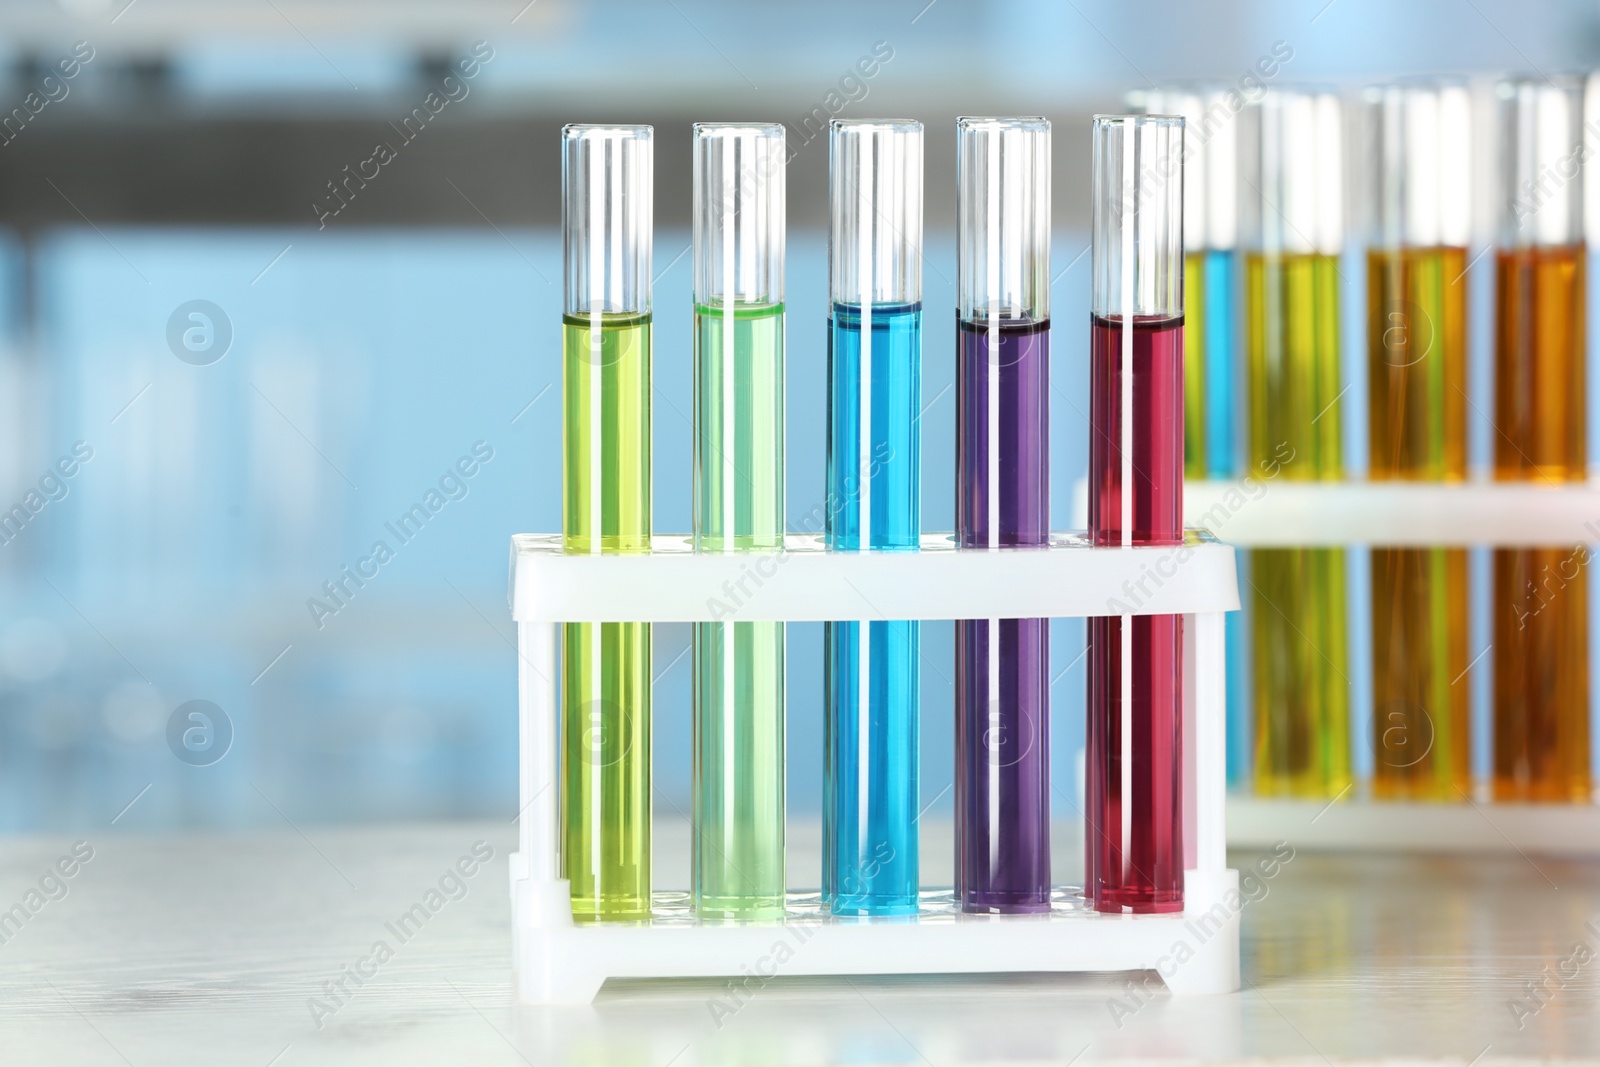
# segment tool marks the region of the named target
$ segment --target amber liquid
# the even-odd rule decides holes
[[[1467,550],[1374,546],[1372,553],[1374,688],[1374,796],[1380,799],[1459,801],[1470,796]],[[1368,252],[1368,348],[1370,476],[1372,480],[1459,481],[1466,477],[1466,431],[1467,253],[1463,247],[1430,247]]]
[[[1587,548],[1568,546],[1495,549],[1493,573],[1494,650],[1493,795],[1497,801],[1587,802],[1590,796]],[[1586,337],[1586,247],[1579,245],[1509,250],[1498,253],[1496,279],[1496,480],[1557,484],[1586,478],[1585,369]]]
[[[1336,798],[1351,784],[1346,565],[1343,548],[1290,548],[1255,549],[1251,554],[1253,623],[1255,738],[1254,785],[1258,795]],[[1303,481],[1342,478],[1337,258],[1331,255],[1250,253],[1246,258],[1246,359],[1249,404],[1248,469],[1255,477]]]

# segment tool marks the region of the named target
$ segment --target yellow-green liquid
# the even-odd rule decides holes
[[[1208,476],[1207,348],[1206,343],[1208,308],[1205,289],[1205,252],[1191,252],[1185,258],[1184,384],[1184,432],[1185,478],[1200,480]]]
[[[695,307],[695,548],[707,552],[739,551],[748,555],[739,580],[723,590],[718,602],[725,621],[696,623],[694,643],[694,789],[693,898],[697,915],[717,919],[781,918],[785,901],[784,828],[784,625],[776,622],[735,621],[780,566],[784,534],[783,305],[735,304],[730,313],[719,305]]]
[[[1271,548],[1251,553],[1256,739],[1254,769],[1255,789],[1262,795],[1320,798],[1338,796],[1351,782],[1346,553],[1338,548]],[[1341,479],[1338,259],[1327,254],[1251,254],[1246,259],[1246,350],[1249,406],[1248,475],[1265,480],[1315,481]]]
[[[650,626],[636,623],[570,624],[563,627],[561,772],[562,876],[570,881],[573,917],[578,921],[647,919],[651,915]],[[563,315],[564,456],[563,527],[565,551],[578,554],[647,552],[650,548],[651,330],[649,314],[610,313],[598,316]]]

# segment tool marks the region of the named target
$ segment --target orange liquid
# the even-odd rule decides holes
[[[1494,712],[1493,794],[1504,801],[1585,802],[1590,798],[1587,548],[1579,546],[1496,549],[1494,556]],[[1497,256],[1496,423],[1495,479],[1502,481],[1530,481],[1556,484],[1585,479],[1586,248],[1577,245],[1501,251]]]
[[[1372,557],[1374,664],[1374,796],[1383,799],[1458,801],[1470,794],[1467,562],[1466,549],[1374,547]],[[1461,247],[1372,250],[1368,258],[1368,346],[1370,476],[1371,480],[1460,481],[1466,477],[1466,390],[1467,254]]]
[[[1466,249],[1446,247],[1369,252],[1368,263],[1369,456],[1372,480],[1458,481],[1466,478],[1467,332]]]

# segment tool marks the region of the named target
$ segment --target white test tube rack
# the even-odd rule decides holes
[[[740,977],[758,970],[764,976],[1156,970],[1174,994],[1226,993],[1239,989],[1239,875],[1225,864],[1224,612],[1239,609],[1234,550],[1201,534],[1191,533],[1183,547],[1092,547],[1080,536],[1056,534],[1044,549],[956,550],[949,536],[926,536],[919,553],[826,552],[814,536],[789,536],[784,553],[695,554],[686,538],[656,536],[651,554],[567,555],[556,535],[517,535],[511,545],[511,602],[519,653],[519,849],[510,862],[517,995],[528,1003],[589,1003],[607,978]],[[567,622],[707,622],[726,582],[746,580],[755,569],[762,583],[739,608],[738,621],[1083,617],[1119,613],[1184,615],[1184,716],[1185,912],[1166,915],[1115,915],[1094,913],[1079,897],[1062,893],[1044,915],[965,915],[950,907],[927,907],[910,919],[834,919],[815,906],[797,906],[781,921],[745,924],[699,923],[686,911],[660,907],[650,923],[575,924],[567,881],[560,877],[557,772],[560,625]],[[789,717],[822,712],[790,705]]]
[[[1258,477],[1248,482],[1189,480],[1185,482],[1185,521],[1207,527],[1240,548],[1390,546],[1475,548],[1555,545],[1594,546],[1600,542],[1600,481],[1558,485],[1483,482],[1439,483],[1400,481],[1295,482]],[[1263,848],[1291,834],[1296,848],[1332,851],[1533,854],[1585,857],[1600,856],[1600,789],[1591,803],[1494,803],[1485,786],[1459,803],[1378,801],[1350,790],[1337,801],[1266,798],[1241,793],[1228,798],[1230,843],[1239,848]],[[1087,485],[1080,483],[1077,513],[1087,515]],[[1476,652],[1475,671],[1489,668],[1482,652]]]

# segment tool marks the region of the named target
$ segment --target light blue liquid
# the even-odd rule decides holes
[[[920,452],[921,304],[875,305],[871,308],[870,443],[866,468],[866,491],[862,492],[862,316],[858,306],[834,305],[830,319],[829,351],[828,514],[826,538],[829,548],[851,550],[863,549],[917,550],[920,536]],[[862,545],[862,497],[868,499],[868,544]]]
[[[1246,658],[1250,631],[1245,625],[1243,610],[1226,613],[1225,617],[1226,709],[1226,774],[1229,787],[1247,788],[1251,784],[1254,737],[1249,685],[1249,665]],[[1245,561],[1239,558],[1241,572]]]
[[[1232,250],[1209,250],[1203,256],[1206,371],[1207,475],[1214,479],[1233,478],[1240,469],[1241,435],[1236,419],[1238,378],[1236,257]],[[1225,626],[1226,667],[1227,775],[1230,786],[1242,784],[1249,780],[1252,742],[1245,653],[1247,638],[1241,611],[1227,614]]]
[[[1239,469],[1240,436],[1236,420],[1237,307],[1236,266],[1235,253],[1230,250],[1211,250],[1204,254],[1205,335],[1206,371],[1207,465],[1209,478],[1232,478]]]
[[[828,712],[825,718],[823,898],[835,915],[890,915],[915,913],[918,901],[919,703],[919,623],[912,621],[829,622],[825,639]],[[827,545],[834,550],[917,550],[919,538],[921,306],[875,305],[870,310],[870,399],[863,405],[863,316],[859,307],[835,304],[830,317]],[[862,440],[863,413],[867,416],[867,441]]]
[[[832,713],[825,722],[825,795],[824,898],[835,915],[891,915],[915,913],[918,899],[918,667],[919,623],[902,621],[828,623],[826,689]],[[861,643],[865,631],[868,674],[867,713],[863,715],[860,694]]]

